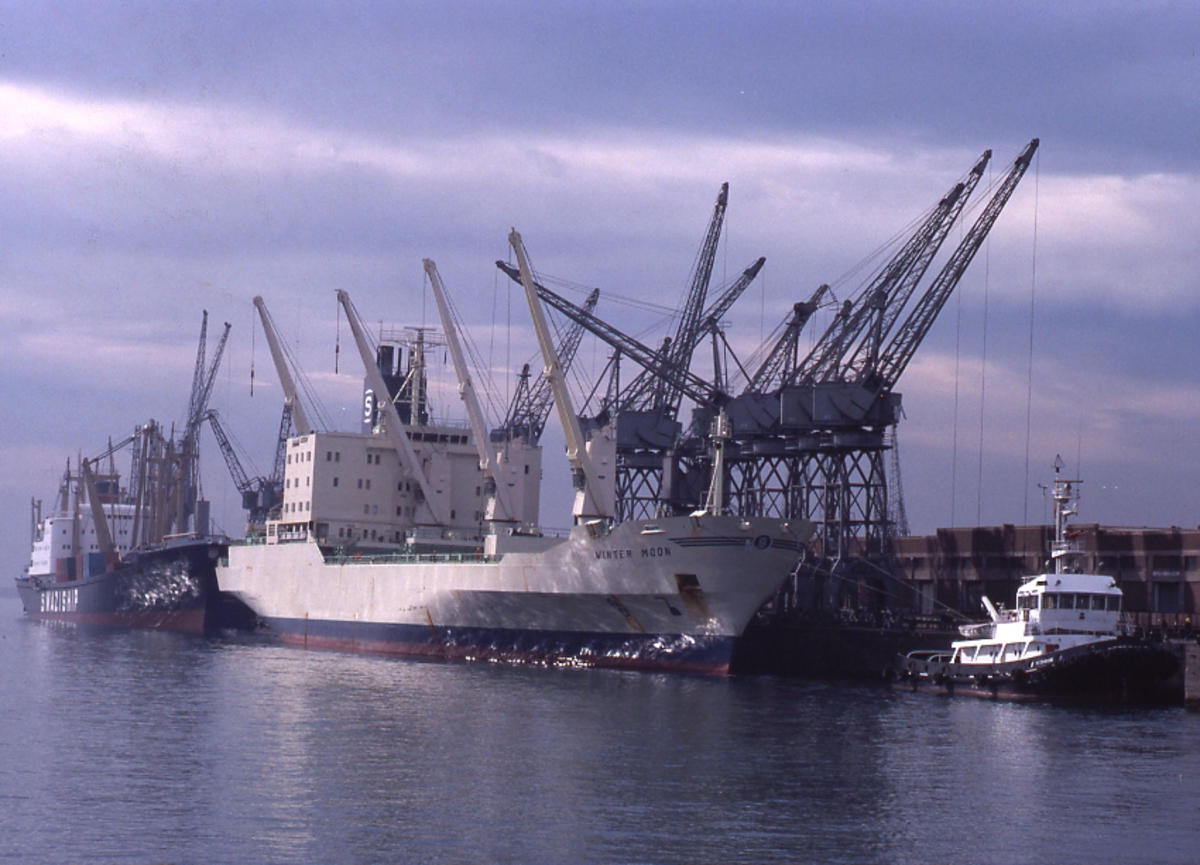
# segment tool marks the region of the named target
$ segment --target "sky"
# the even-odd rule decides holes
[[[269,469],[282,397],[250,301],[261,293],[337,428],[356,429],[361,378],[333,293],[344,288],[373,326],[432,325],[437,317],[420,262],[435,259],[503,405],[514,373],[536,350],[520,293],[494,270],[516,226],[539,272],[602,293],[600,315],[651,343],[661,338],[684,291],[721,183],[730,183],[729,208],[713,284],[732,279],[761,254],[767,266],[726,320],[728,340],[747,356],[821,282],[845,299],[859,286],[863,262],[934,203],[989,148],[995,153],[987,181],[996,180],[1032,137],[1042,141],[1029,172],[899,383],[905,414],[898,433],[906,510],[914,532],[952,525],[1041,522],[1055,455],[1084,479],[1081,520],[1113,525],[1200,525],[1200,349],[1200,7],[1187,3],[438,2],[434,3],[29,3],[0,1],[0,316],[6,337],[0,344],[0,560],[15,577],[28,562],[30,498],[52,502],[66,459],[94,454],[151,418],[168,424],[185,418],[202,312],[210,313],[210,348],[227,320],[233,326],[212,399],[256,474]],[[240,534],[240,502],[211,437],[204,442],[205,492],[223,529]],[[567,524],[567,473],[552,429],[547,438],[544,522]],[[434,396],[439,413],[458,413],[443,356]],[[606,351],[587,340],[580,352],[580,376],[599,372]]]

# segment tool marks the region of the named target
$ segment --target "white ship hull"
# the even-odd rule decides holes
[[[250,606],[286,642],[312,647],[451,658],[728,672],[734,647],[753,614],[775,594],[794,567],[812,528],[810,523],[762,518],[702,516],[626,522],[594,538],[585,526],[576,527],[568,539],[542,541],[550,547],[537,552],[508,552],[501,555],[338,557],[326,554],[313,542],[231,545],[228,560],[218,565],[218,585]]]

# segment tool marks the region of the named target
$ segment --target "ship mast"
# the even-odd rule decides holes
[[[422,461],[417,457],[404,425],[377,364],[359,315],[346,291],[338,290],[336,294],[339,302],[344,310],[363,363],[368,381],[377,398],[385,419],[385,434],[397,453],[404,473],[417,483],[430,522],[435,525],[447,525],[442,491],[434,489],[427,475]],[[418,331],[418,357],[423,365],[423,331]],[[418,375],[423,379],[423,370],[418,370]]]
[[[1084,554],[1076,542],[1068,536],[1068,527],[1069,519],[1078,513],[1078,492],[1074,486],[1082,482],[1078,479],[1069,479],[1060,477],[1065,464],[1060,456],[1056,456],[1054,465],[1055,477],[1052,495],[1054,502],[1055,536],[1051,544],[1051,557],[1055,566],[1055,573],[1060,574],[1077,572],[1078,559]]]

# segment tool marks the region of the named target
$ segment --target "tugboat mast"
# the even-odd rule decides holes
[[[1054,463],[1055,475],[1054,486],[1052,495],[1054,500],[1055,535],[1051,545],[1051,557],[1055,566],[1055,574],[1078,573],[1078,560],[1084,553],[1075,541],[1067,536],[1069,519],[1077,514],[1079,493],[1074,486],[1082,482],[1078,479],[1067,479],[1060,476],[1065,465],[1061,457],[1057,455]]]

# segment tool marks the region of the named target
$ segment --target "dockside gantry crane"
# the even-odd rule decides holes
[[[848,299],[806,357],[799,359],[799,335],[829,293],[827,285],[794,306],[778,340],[755,353],[764,358],[740,392],[731,394],[723,372],[716,362],[711,382],[691,372],[692,352],[705,333],[718,339],[716,323],[753,279],[764,260],[748,268],[720,300],[701,313],[711,260],[728,193],[723,186],[676,334],[655,351],[532,280],[539,300],[579,324],[643,370],[627,388],[611,387],[600,411],[583,423],[586,430],[615,426],[618,466],[614,518],[618,521],[664,513],[686,513],[706,505],[714,453],[713,427],[724,416],[720,432],[725,472],[723,511],[748,516],[804,517],[820,525],[809,574],[836,577],[829,585],[863,595],[865,582],[875,582],[888,570],[890,523],[885,458],[901,414],[900,377],[1031,163],[1039,142],[1034,138],[1018,156],[967,233],[926,290],[916,291],[982,177],[991,155],[989,150],[928,212],[902,247],[855,296]],[[695,404],[691,424],[685,431],[677,416],[684,398]],[[831,600],[821,585],[812,587],[816,604]],[[515,282],[522,279],[516,268],[496,262]]]
[[[187,414],[181,434],[177,440],[173,431],[165,436],[156,428],[156,435],[146,435],[138,471],[142,474],[146,505],[151,515],[145,525],[147,541],[155,542],[170,534],[205,533],[209,530],[206,505],[199,500],[199,436],[205,410],[212,392],[231,326],[227,323],[210,361],[206,358],[208,313],[204,311]]]
[[[216,377],[232,325],[227,322],[210,361],[206,361],[206,335],[208,314],[205,310],[197,354],[187,420],[184,431],[184,437],[179,447],[183,478],[182,501],[177,517],[176,531],[190,531],[203,534],[208,532],[208,513],[200,512],[199,489],[199,455],[200,433],[206,411],[215,383]]]
[[[274,460],[272,474],[266,477],[258,476],[251,478],[244,468],[220,420],[216,409],[208,409],[203,416],[209,423],[236,487],[242,498],[242,507],[247,513],[246,536],[261,535],[265,532],[265,523],[282,502],[284,461],[277,457],[281,449],[277,447],[277,454]],[[284,426],[280,434],[284,455],[289,430],[290,410],[284,407]]]
[[[892,572],[889,539],[894,531],[889,506],[885,455],[892,445],[887,433],[901,420],[901,396],[896,390],[902,374],[1031,163],[1038,141],[1034,138],[1018,156],[971,227],[928,287],[918,294],[916,288],[979,181],[991,154],[985,153],[962,181],[943,197],[902,249],[857,296],[847,301],[806,358],[789,371],[782,367],[777,382],[756,381],[725,407],[736,431],[725,458],[731,474],[727,486],[731,511],[748,515],[804,516],[820,525],[806,596],[795,600],[805,606],[829,603],[839,593],[843,601],[857,605],[870,601],[868,591],[891,592],[884,575]]]

